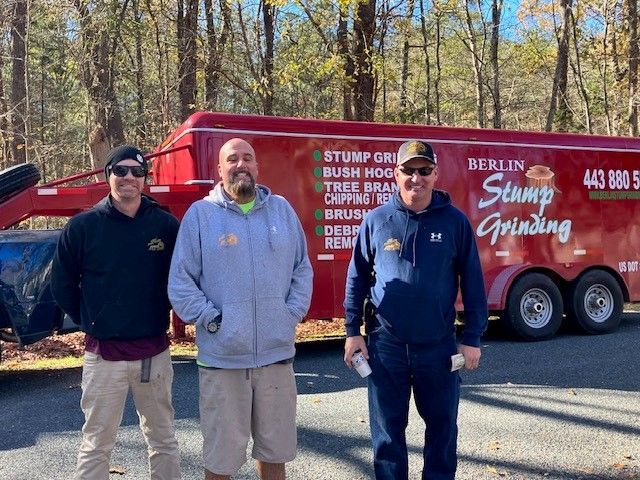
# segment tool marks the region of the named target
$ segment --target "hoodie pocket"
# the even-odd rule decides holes
[[[377,313],[385,320],[391,333],[404,342],[411,342],[422,343],[442,338],[446,331],[446,327],[439,296],[432,292],[418,293],[405,284],[399,285],[391,282],[386,285],[383,297],[377,309]]]
[[[222,314],[222,321],[217,332],[212,334],[206,333],[205,338],[207,339],[202,347],[208,351],[210,342],[213,355],[222,356],[229,355],[233,356],[240,355],[247,355],[253,353],[254,335],[253,312],[253,303],[249,301],[224,303],[221,310]],[[206,332],[206,324],[204,327]]]
[[[121,338],[126,336],[126,325],[123,325],[124,317],[122,309],[120,305],[114,302],[105,302],[94,317],[94,315],[90,315],[90,324],[86,326],[86,332],[99,339]]]
[[[295,337],[295,328],[299,320],[291,311],[286,304],[283,298],[279,297],[264,297],[257,299],[257,312],[258,352],[260,352],[289,347],[293,345]]]

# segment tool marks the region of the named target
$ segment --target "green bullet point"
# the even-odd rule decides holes
[[[318,161],[321,160],[322,155],[321,154],[320,150],[316,150],[313,152],[313,156],[314,160]]]
[[[324,231],[322,226],[318,225],[317,227],[316,225],[315,231],[316,235],[321,236],[323,235]]]
[[[315,217],[317,220],[321,220],[323,217],[323,211],[321,209],[317,209],[315,212]]]
[[[314,175],[319,178],[320,177],[322,176],[322,169],[321,167],[318,167],[314,168]]]
[[[322,192],[323,190],[323,183],[321,182],[316,182],[315,186],[315,190],[318,192]]]

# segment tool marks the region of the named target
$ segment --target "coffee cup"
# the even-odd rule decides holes
[[[367,360],[362,352],[358,350],[352,357],[352,364],[360,375],[362,378],[366,377],[372,373],[372,371],[369,365]]]

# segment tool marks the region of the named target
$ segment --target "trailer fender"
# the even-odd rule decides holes
[[[495,269],[485,273],[485,282],[487,286],[487,296],[488,306],[490,311],[500,311],[504,310],[506,304],[507,294],[510,286],[516,277],[531,267],[530,265],[517,264],[503,267],[505,268]]]

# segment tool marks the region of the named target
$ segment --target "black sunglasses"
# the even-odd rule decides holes
[[[401,166],[397,168],[404,174],[408,176],[412,176],[416,172],[421,176],[425,177],[431,175],[435,167],[422,167],[416,168],[404,166]]]
[[[120,177],[125,177],[130,171],[133,176],[138,178],[145,177],[147,173],[146,167],[140,166],[132,166],[116,165],[111,167],[111,171],[115,176]]]

